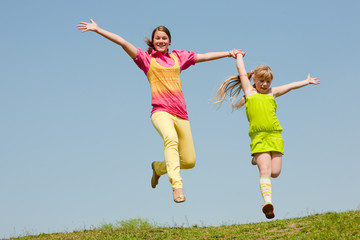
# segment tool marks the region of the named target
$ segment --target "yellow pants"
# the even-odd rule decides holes
[[[159,111],[152,114],[151,118],[153,125],[164,141],[164,155],[165,161],[158,161],[154,163],[155,170],[158,175],[168,174],[169,179],[173,189],[182,188],[182,179],[180,175],[180,169],[192,169],[195,165],[196,159],[193,141],[189,121],[163,111]]]

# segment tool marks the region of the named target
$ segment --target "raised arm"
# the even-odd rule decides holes
[[[285,94],[294,89],[297,89],[308,85],[311,84],[317,85],[320,84],[320,80],[316,80],[319,78],[312,78],[309,73],[307,78],[306,80],[295,82],[288,84],[276,87],[272,87],[272,93],[274,97],[278,97]]]
[[[137,54],[137,50],[135,46],[134,46],[118,35],[105,30],[101,28],[91,19],[90,18],[90,23],[84,22],[80,22],[77,26],[79,30],[82,30],[82,32],[91,31],[95,32],[104,37],[117,44],[121,46],[130,57],[134,59],[135,58]]]
[[[241,85],[246,97],[256,93],[256,91],[253,86],[252,86],[247,74],[244,63],[243,58],[244,53],[241,51],[236,51],[236,57],[237,61],[236,64],[239,74]]]
[[[227,51],[223,52],[210,52],[202,54],[197,54],[196,64],[197,63],[208,61],[214,60],[226,57],[233,57],[235,58],[234,52],[232,51]]]

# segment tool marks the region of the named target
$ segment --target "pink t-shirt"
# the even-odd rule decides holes
[[[186,104],[182,94],[181,85],[179,85],[176,91],[170,89],[165,92],[161,93],[161,96],[165,97],[163,101],[157,97],[155,102],[154,96],[154,92],[152,92],[152,107],[153,105],[152,113],[159,111],[165,111],[175,115],[181,118],[188,120],[188,117],[186,109]],[[153,50],[151,55],[146,51],[142,51],[139,47],[138,50],[137,55],[134,61],[141,70],[146,74],[147,76],[150,68],[151,56],[155,58],[156,62],[163,67],[170,68],[174,66],[175,62],[168,52],[164,54],[160,52]],[[172,54],[177,58],[180,68],[180,72],[195,64],[197,55],[193,51],[173,50]],[[165,82],[163,84],[167,85]]]
[[[169,51],[164,54],[155,50],[152,51],[151,55],[149,53],[146,51],[141,50],[141,48],[137,48],[137,55],[134,61],[140,69],[144,71],[144,72],[146,76],[150,66],[150,64],[151,56],[155,57],[158,64],[159,63],[161,66],[166,67],[171,67],[174,65],[174,61],[169,54]],[[172,53],[179,59],[180,69],[181,71],[186,69],[195,64],[197,56],[194,52],[190,51],[178,50],[173,50]]]

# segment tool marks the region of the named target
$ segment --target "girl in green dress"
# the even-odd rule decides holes
[[[281,86],[275,87],[270,87],[273,79],[273,75],[270,67],[263,65],[259,66],[254,70],[249,73],[246,72],[243,59],[245,53],[240,50],[233,50],[237,60],[237,67],[239,75],[233,76],[222,83],[215,96],[216,102],[221,104],[228,94],[233,108],[239,108],[245,105],[246,109],[247,118],[249,122],[249,135],[251,139],[250,145],[252,158],[252,164],[258,166],[260,177],[260,188],[264,201],[262,208],[263,212],[268,219],[274,218],[274,208],[271,197],[271,182],[270,177],[275,178],[279,176],[281,171],[282,156],[284,149],[284,144],[281,132],[282,128],[277,118],[276,113],[277,104],[275,98],[285,94],[294,89],[300,88],[310,84],[318,84],[321,82],[316,78],[312,78],[309,74],[306,80],[295,82]],[[235,104],[234,101],[242,89],[245,95],[238,101]],[[251,85],[250,80],[252,76],[255,85]]]

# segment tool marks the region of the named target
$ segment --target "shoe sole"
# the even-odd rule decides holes
[[[273,205],[270,203],[266,204],[265,204],[262,209],[262,210],[265,215],[267,219],[271,219],[275,217],[274,210],[273,212],[274,208]]]
[[[151,165],[153,172],[153,174],[151,180],[151,186],[152,188],[156,188],[156,185],[157,187],[159,176],[157,179],[156,177],[157,175],[154,168],[154,163],[153,161]]]
[[[175,204],[176,203],[180,203],[185,202],[186,199],[184,195],[181,195],[179,196],[175,198],[174,199]]]

